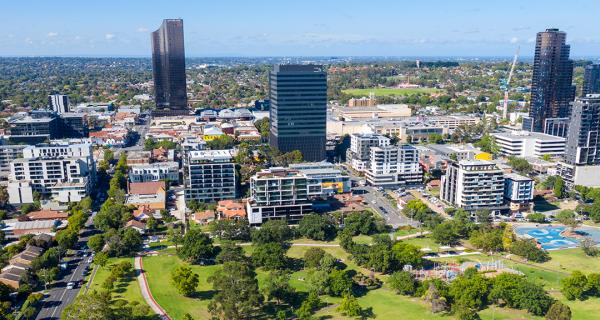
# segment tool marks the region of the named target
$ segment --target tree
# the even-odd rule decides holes
[[[350,276],[349,271],[343,270],[333,269],[329,274],[329,278],[328,282],[329,288],[329,295],[334,296],[341,296],[346,293],[350,293],[352,289],[353,283],[352,277]]]
[[[208,278],[208,282],[213,284],[213,289],[218,291],[209,304],[209,311],[216,317],[235,320],[251,318],[254,313],[260,308],[262,301],[262,297],[259,291],[255,272],[248,264],[239,262],[226,262],[222,269],[218,270]]]
[[[338,311],[343,315],[350,317],[358,317],[363,313],[362,309],[358,303],[357,299],[351,294],[347,292],[343,297],[339,305],[336,309]]]
[[[410,265],[415,268],[421,267],[423,264],[423,257],[424,253],[420,249],[420,247],[405,242],[399,241],[392,245],[392,253],[394,257],[395,263],[399,266]]]
[[[212,140],[207,142],[207,146],[212,150],[221,150],[230,149],[235,146],[235,139],[228,135],[223,135],[221,136],[216,138]]]
[[[99,266],[105,266],[109,258],[107,253],[105,252],[99,252],[97,253],[96,253],[93,259],[93,263]]]
[[[410,272],[406,271],[399,271],[394,273],[390,276],[388,280],[388,284],[397,294],[406,295],[412,295],[416,292],[417,286],[417,282],[414,277]]]
[[[583,300],[586,296],[586,287],[588,283],[587,277],[579,271],[573,271],[571,275],[561,280],[561,293],[569,300]]]
[[[174,285],[177,289],[179,293],[185,296],[190,296],[194,293],[199,282],[199,276],[193,272],[190,267],[181,265],[172,270],[171,275],[171,280]]]
[[[91,236],[88,241],[88,247],[96,253],[101,251],[105,244],[103,235],[101,234],[97,234],[92,236]]]
[[[556,176],[556,179],[554,183],[553,190],[554,195],[559,199],[564,197],[565,184],[563,178],[559,176]]]
[[[511,245],[510,252],[514,254],[518,255],[532,261],[540,263],[547,261],[551,258],[546,251],[540,248],[538,248],[536,242],[532,239],[525,239],[523,240],[517,240]]]
[[[304,257],[304,264],[305,268],[318,268],[320,265],[321,260],[324,256],[326,253],[323,249],[316,247],[311,247],[305,252]]]
[[[97,320],[101,319],[108,320],[116,320],[113,313],[110,303],[110,296],[100,293],[94,292],[91,293],[77,296],[74,302],[66,307],[62,313],[61,319],[70,320]]]
[[[44,283],[44,289],[47,290],[47,285],[50,284],[58,278],[59,271],[57,267],[54,267],[49,269],[47,268],[40,269],[37,273],[38,278]]]
[[[431,310],[433,313],[437,313],[445,311],[448,307],[447,298],[441,295],[437,285],[432,281],[427,284],[428,286],[427,292],[425,294],[423,298],[431,304]]]
[[[178,250],[178,246],[183,242],[183,234],[181,230],[181,228],[170,226],[167,231],[167,239],[175,245],[176,250]]]
[[[433,133],[428,136],[428,142],[431,143],[436,144],[440,144],[444,143],[444,139],[442,135],[437,133]]]
[[[526,159],[512,156],[508,157],[508,164],[515,170],[522,174],[529,174],[533,169],[532,165]]]
[[[293,238],[293,232],[284,220],[269,220],[261,225],[261,227],[252,231],[252,242],[255,244],[263,244],[271,242],[284,243]]]
[[[525,276],[507,273],[502,273],[493,280],[493,285],[489,295],[489,300],[494,301],[500,305],[505,305],[511,308],[520,309],[525,309],[535,315],[542,316],[547,312],[554,300],[544,291],[543,287],[534,283],[528,281]]]
[[[56,240],[61,249],[66,251],[67,250],[73,248],[77,242],[78,238],[78,234],[76,230],[70,229],[68,228],[57,232],[56,236]]]
[[[151,216],[147,219],[146,224],[146,228],[150,231],[154,231],[158,226],[158,221],[152,216]]]
[[[484,277],[474,270],[468,270],[462,275],[457,277],[449,286],[449,294],[453,299],[457,305],[468,309],[479,310],[486,304],[490,288],[490,282]]]
[[[486,252],[499,252],[503,250],[503,229],[497,228],[493,228],[487,230],[483,229],[479,230],[476,230],[472,232],[469,240],[471,244],[480,249]]]
[[[6,186],[0,186],[0,207],[3,208],[5,207],[9,200],[9,195]]]
[[[234,261],[242,262],[246,262],[249,260],[247,256],[245,256],[244,251],[242,247],[235,244],[234,242],[226,241],[221,244],[221,249],[215,260],[218,263],[222,263]]]
[[[598,248],[596,248],[596,243],[593,239],[589,237],[584,237],[580,242],[580,246],[585,254],[588,256],[592,257],[596,256],[600,253],[599,252]]]
[[[487,152],[493,154],[498,154],[500,150],[500,148],[497,144],[494,137],[489,134],[486,134],[482,136],[480,140],[473,144],[475,146],[481,149],[482,151]]]
[[[329,287],[329,273],[323,270],[309,270],[307,277],[307,286],[310,293],[314,293],[318,295],[324,294],[328,292]]]
[[[110,274],[105,280],[102,284],[102,288],[109,292],[113,290],[114,289],[114,285],[117,280],[117,278],[114,274]]]
[[[545,223],[546,221],[546,217],[543,213],[539,213],[535,212],[537,213],[532,213],[528,215],[527,216],[527,220],[531,222],[540,223]]]
[[[200,230],[196,229],[191,229],[183,238],[182,247],[178,249],[178,253],[180,257],[184,260],[194,264],[200,263],[204,260],[208,259],[213,258],[215,254],[215,250],[211,239],[204,233]]]
[[[572,210],[562,210],[555,216],[556,220],[565,225],[570,227],[573,231],[580,223],[579,219],[577,220],[575,212]]]
[[[454,245],[459,243],[460,238],[459,236],[452,227],[452,221],[445,221],[434,228],[432,232],[432,236],[435,241],[440,244],[445,245]]]
[[[264,118],[257,120],[254,124],[255,126],[259,131],[263,139],[268,138],[270,130],[270,123],[269,118],[265,117]]]
[[[210,223],[209,226],[210,232],[215,236],[223,240],[238,240],[245,241],[250,240],[250,227],[247,220],[242,219],[238,220],[216,220]]]
[[[503,232],[502,239],[503,249],[506,251],[510,251],[512,245],[516,239],[516,237],[513,230],[511,225],[510,224],[506,224]]]
[[[298,228],[298,232],[303,236],[313,240],[318,240],[322,241],[334,239],[336,235],[336,228],[332,220],[327,217],[327,216],[315,214],[311,214],[303,217],[300,222]]]
[[[289,283],[290,278],[290,274],[284,271],[277,270],[275,271],[271,271],[265,281],[261,289],[262,294],[263,293],[267,300],[271,300],[275,299],[278,304],[285,302],[289,303],[295,298],[296,294],[295,290]]]
[[[268,243],[257,245],[252,253],[252,260],[256,266],[260,266],[267,270],[281,269],[285,268],[287,264],[286,249],[279,243],[272,242]]]
[[[484,209],[482,210],[477,210],[475,213],[475,218],[477,222],[478,223],[485,228],[489,227],[492,221],[492,218],[490,210]]]
[[[297,309],[296,314],[300,320],[308,320],[312,319],[312,315],[316,310],[320,308],[323,303],[320,299],[318,294],[314,292],[310,292],[307,298],[302,303],[298,310]]]
[[[572,316],[570,307],[566,305],[559,301],[555,301],[550,308],[547,313],[545,317],[548,320],[570,320]]]

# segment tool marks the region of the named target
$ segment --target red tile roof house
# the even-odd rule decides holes
[[[215,212],[212,210],[207,210],[203,211],[197,212],[193,214],[192,219],[197,223],[201,225],[205,225],[215,220]]]
[[[33,211],[27,214],[26,215],[27,219],[32,221],[41,220],[67,220],[68,218],[68,213],[62,211],[50,210],[41,210],[37,211]]]
[[[146,230],[146,224],[142,222],[135,220],[131,220],[126,223],[125,228],[132,228],[137,231],[141,234],[144,234]]]
[[[245,209],[245,205],[241,202],[236,201],[232,200],[222,200],[218,202],[217,211],[217,215],[219,219],[244,219],[248,216]]]

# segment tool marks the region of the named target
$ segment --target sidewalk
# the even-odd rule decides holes
[[[143,268],[142,256],[136,256],[134,260],[134,264],[135,270],[137,274],[137,278],[140,288],[142,295],[147,303],[155,313],[159,315],[161,319],[168,320],[172,320],[167,314],[154,299],[150,291]]]

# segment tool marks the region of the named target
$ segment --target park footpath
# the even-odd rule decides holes
[[[136,271],[138,281],[142,295],[147,303],[155,313],[159,315],[161,319],[166,320],[171,320],[164,309],[156,302],[151,293],[148,285],[143,266],[142,256],[136,255],[134,262],[134,267]]]

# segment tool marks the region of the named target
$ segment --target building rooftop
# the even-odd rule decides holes
[[[555,142],[563,142],[567,140],[565,138],[551,135],[537,132],[521,131],[516,131],[492,133],[493,136],[510,140],[533,139],[537,139],[542,141]]]
[[[160,191],[166,190],[165,181],[153,181],[151,182],[136,182],[128,184],[128,193],[131,195],[149,195],[156,194]]]
[[[534,180],[530,178],[516,173],[506,173],[508,174],[504,174],[505,178],[510,179],[516,181],[530,181]]]
[[[205,160],[209,161],[220,160],[229,160],[232,158],[232,154],[231,150],[200,150],[196,151],[190,151],[189,154],[190,158],[194,160]]]

